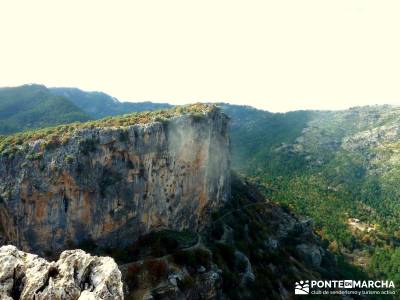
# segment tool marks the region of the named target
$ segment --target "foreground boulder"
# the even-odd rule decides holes
[[[116,264],[112,258],[108,257],[98,257],[90,255],[81,250],[74,250],[64,251],[57,262],[49,262],[35,255],[19,251],[15,246],[4,246],[0,248],[0,299],[5,300],[26,299],[47,300],[64,299],[62,300],[89,299],[123,299],[123,287],[121,279],[121,274]]]

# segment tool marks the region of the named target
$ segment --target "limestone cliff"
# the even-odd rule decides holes
[[[98,299],[111,300],[120,300],[124,299],[123,292],[123,286],[121,278],[121,273],[113,259],[109,257],[96,257],[88,254],[81,250],[64,251],[57,262],[49,262],[35,255],[23,252],[12,246],[5,246],[0,248],[0,299],[5,300],[19,299],[24,300],[38,299],[39,300],[53,300],[57,299],[74,300],[94,300]]]
[[[229,198],[230,186],[229,136],[227,130],[228,119],[217,107],[199,104],[161,112],[129,115],[118,118],[111,118],[89,123],[69,125],[27,134],[21,134],[0,140],[0,226],[6,239],[25,250],[42,251],[55,251],[91,239],[100,244],[114,245],[130,241],[154,229],[162,228],[198,230],[206,223],[212,209],[220,206]]]

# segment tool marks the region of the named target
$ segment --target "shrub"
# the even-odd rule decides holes
[[[193,251],[187,250],[181,250],[176,252],[172,255],[172,257],[174,262],[179,265],[186,266],[194,266],[196,265],[196,261]]]
[[[68,164],[71,164],[73,161],[73,157],[71,155],[67,155],[64,157],[64,161]]]
[[[217,221],[212,228],[212,237],[216,240],[220,240],[222,237],[224,232],[223,223],[219,221]]]
[[[211,253],[208,251],[204,249],[196,248],[198,249],[190,250],[182,250],[175,252],[172,256],[173,259],[175,263],[179,265],[183,265],[189,267],[194,268],[194,269],[200,266],[205,266],[203,267],[209,268],[211,265]]]
[[[139,285],[139,274],[141,270],[141,265],[137,263],[133,263],[128,267],[126,275],[126,283],[129,289],[131,290],[137,288]]]
[[[195,234],[188,232],[181,232],[170,230],[164,230],[160,231],[152,232],[146,235],[140,237],[135,243],[130,246],[130,252],[132,256],[138,259],[139,257],[148,256],[159,257],[164,256],[180,249],[189,247],[193,245],[197,242],[197,237]]]
[[[195,281],[192,276],[188,275],[187,275],[180,281],[178,281],[178,287],[182,290],[187,290],[193,287],[195,283]]]
[[[240,285],[240,279],[238,275],[239,274],[234,273],[227,270],[224,270],[222,274],[223,282],[223,289],[227,294],[236,298],[235,296],[237,293],[237,289]]]
[[[230,269],[232,269],[234,268],[236,259],[235,254],[235,250],[232,246],[222,243],[217,243],[216,246],[216,254],[220,256],[227,264]]]
[[[200,265],[206,267],[206,268],[210,268],[211,266],[211,259],[212,261],[211,253],[208,251],[204,249],[199,248],[194,250],[194,254],[196,262],[196,263],[199,267]]]
[[[158,283],[161,280],[165,277],[166,277],[168,270],[168,266],[167,264],[164,260],[150,259],[144,262],[145,267],[148,272],[148,277],[150,281],[154,284]]]
[[[244,260],[239,260],[237,263],[237,270],[241,273],[245,272],[247,267],[247,262]]]
[[[28,154],[26,157],[26,159],[33,161],[38,160],[40,160],[42,158],[42,154],[40,153],[30,153],[32,154]]]

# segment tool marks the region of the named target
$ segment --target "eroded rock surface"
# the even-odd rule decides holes
[[[17,300],[15,299],[27,300],[35,299],[40,300],[54,300],[58,299],[69,300],[99,299],[116,300],[123,299],[123,287],[121,277],[121,273],[113,259],[109,257],[98,257],[90,255],[81,250],[74,250],[64,251],[57,262],[49,262],[35,255],[19,251],[15,246],[4,246],[0,248],[0,300]]]
[[[230,190],[228,118],[216,108],[205,107],[204,111],[195,115],[184,114],[165,120],[154,120],[148,123],[113,127],[94,126],[90,128],[76,129],[70,136],[33,140],[29,145],[17,146],[13,151],[0,156],[0,225],[3,229],[6,240],[24,250],[38,253],[58,251],[72,246],[78,248],[82,241],[92,240],[101,245],[118,246],[152,230],[162,228],[197,230],[206,224],[211,211],[218,207],[228,199]]]

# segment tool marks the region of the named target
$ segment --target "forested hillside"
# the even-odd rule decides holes
[[[330,249],[376,277],[385,276],[399,281],[400,253],[398,249],[400,234],[400,183],[400,108],[388,106],[359,107],[343,111],[328,112],[306,111],[292,112],[284,114],[272,114],[245,107],[241,108],[226,106],[226,111],[232,118],[232,131],[233,164],[237,170],[258,180],[264,187],[265,193],[275,200],[289,207],[296,212],[311,218],[319,234],[330,243]]]
[[[240,174],[251,177],[263,186],[265,195],[287,207],[296,213],[310,218],[320,236],[328,242],[332,251],[377,278],[381,277],[399,280],[400,252],[397,248],[400,242],[400,108],[389,106],[376,106],[358,107],[341,111],[297,111],[285,113],[272,113],[245,106],[219,104],[231,119],[232,165]],[[162,103],[123,103],[104,93],[82,91],[78,89],[64,88],[51,89],[38,85],[26,85],[21,87],[0,89],[0,135],[53,125],[98,118],[135,111],[152,110],[170,106]]]
[[[85,121],[90,119],[90,116],[84,112],[64,97],[53,95],[46,87],[39,85],[25,85],[20,87],[10,88],[0,88],[0,134],[8,134],[29,129],[40,128],[60,124],[69,123],[77,121]]]
[[[42,85],[34,84],[22,85],[24,86],[0,88],[0,134],[6,135],[17,132],[47,127],[50,126],[75,122],[81,122],[93,119],[98,119],[110,116],[122,115],[127,113],[157,110],[173,107],[165,103],[141,102],[134,103],[130,102],[122,102],[102,92],[88,92],[75,88],[48,88]]]
[[[50,88],[49,90],[56,95],[62,96],[69,100],[83,111],[90,115],[93,118],[102,118],[107,116],[124,114],[128,113],[163,109],[172,107],[172,105],[165,103],[155,103],[147,101],[145,102],[121,102],[117,99],[109,95],[102,92],[88,92],[75,88]]]
[[[311,223],[266,198],[253,183],[230,171],[230,146],[227,116],[216,106],[204,104],[194,104],[160,111],[135,113],[82,123],[76,123],[18,133],[0,137],[0,244],[12,244],[52,260],[65,257],[64,249],[83,249],[94,255],[111,256],[119,265],[123,277],[113,276],[113,286],[122,286],[122,278],[126,299],[292,299],[294,283],[301,280],[346,279],[348,271],[354,268],[336,259],[327,248],[328,244],[312,231]],[[19,300],[27,289],[32,295],[58,295],[70,290],[70,285],[65,283],[63,273],[77,283],[75,300],[93,281],[94,275],[71,276],[80,266],[84,266],[82,273],[89,274],[98,267],[79,250],[73,252],[77,262],[68,258],[68,267],[52,266],[51,277],[47,268],[36,259],[32,261],[13,247],[1,248],[3,261],[10,262],[1,270],[4,278],[12,278],[3,293]],[[26,269],[44,271],[33,274]],[[366,278],[362,273],[357,278]]]

